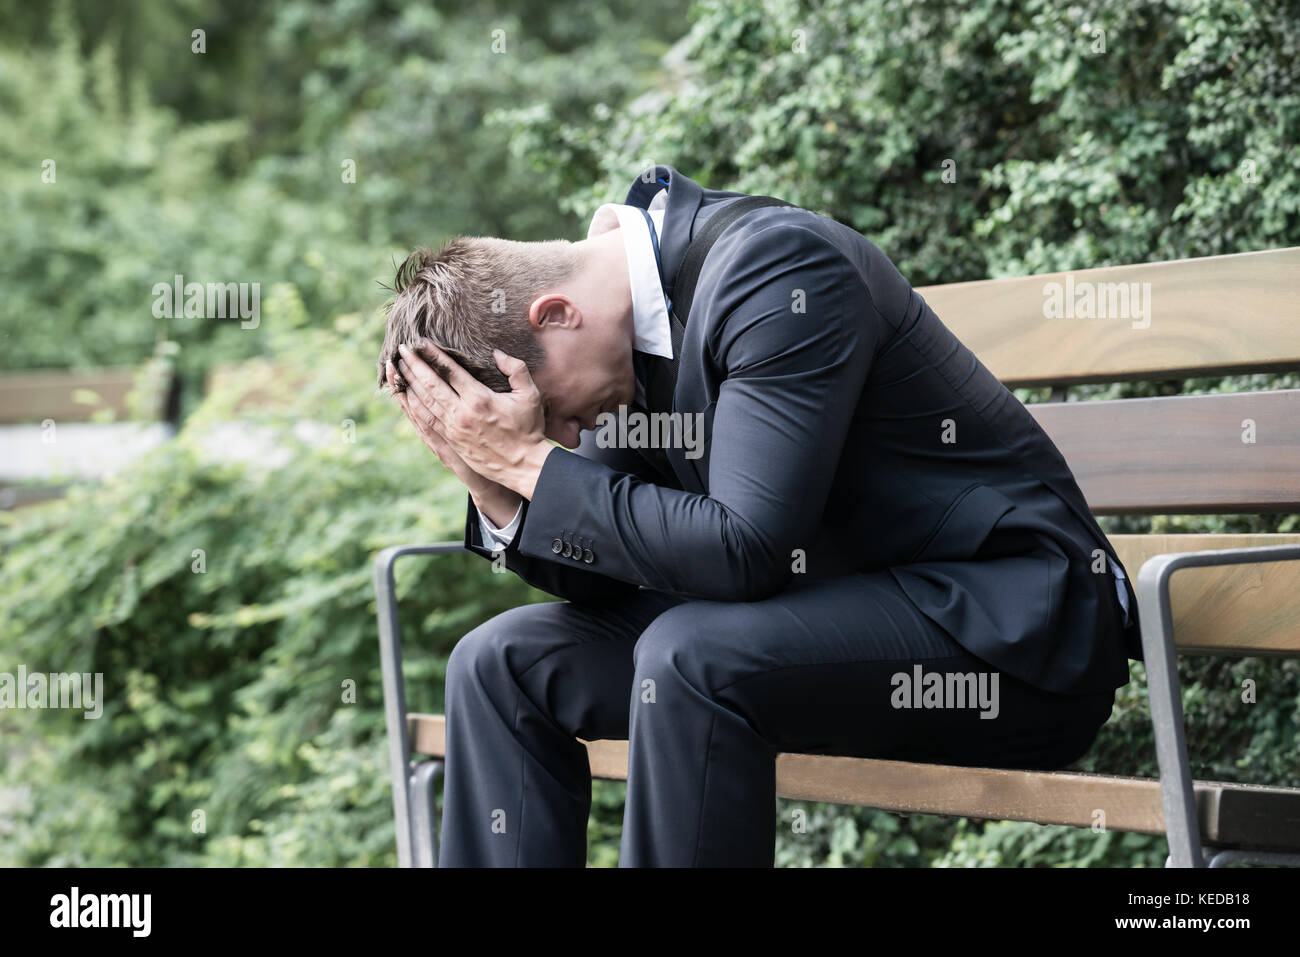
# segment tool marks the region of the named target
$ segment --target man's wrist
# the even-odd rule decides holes
[[[555,446],[543,439],[528,448],[513,471],[513,477],[507,485],[524,498],[531,501],[544,464],[551,452],[555,451]]]
[[[489,491],[477,492],[471,490],[470,495],[476,509],[491,521],[493,525],[499,528],[505,528],[517,513],[522,502],[522,497],[514,491],[503,486],[497,485]]]

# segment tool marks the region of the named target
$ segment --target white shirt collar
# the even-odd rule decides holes
[[[650,231],[640,208],[621,204],[604,204],[594,214],[589,227],[588,239],[616,228],[622,230],[628,266],[634,320],[634,348],[639,351],[672,359],[671,327]],[[661,233],[668,189],[662,189],[652,199],[647,210],[657,233]]]

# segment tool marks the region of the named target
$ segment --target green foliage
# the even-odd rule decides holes
[[[1114,831],[1098,832],[1076,828],[1030,824],[1019,822],[973,822],[963,819],[957,822],[956,833],[948,850],[933,863],[938,867],[1162,867],[1167,853],[1164,840],[1144,835]]]
[[[592,805],[588,823],[588,867],[617,867],[621,840],[622,822],[627,783],[620,781],[592,780]]]
[[[293,319],[302,306],[289,286],[271,296],[262,323],[277,365],[275,378],[262,379],[255,368],[205,400],[178,437],[114,480],[8,518],[3,536],[4,588],[0,595],[0,642],[8,662],[25,663],[29,670],[104,673],[104,715],[95,721],[67,711],[0,711],[4,785],[31,787],[0,853],[4,864],[392,864],[394,854],[371,573],[372,557],[384,546],[415,541],[459,540],[464,521],[465,492],[417,440],[394,405],[375,396],[370,371],[379,324],[342,316],[335,330],[304,328]],[[400,564],[397,585],[406,624],[407,686],[412,709],[440,711],[443,671],[451,644],[482,618],[539,596],[472,555]],[[239,442],[222,428],[240,396],[254,386],[267,396]],[[195,811],[204,812],[206,833],[192,832]],[[351,682],[356,704],[344,701]]]
[[[898,815],[874,809],[778,800],[776,866],[801,867],[919,867],[930,866],[948,844],[957,822],[926,815]]]
[[[369,306],[367,280],[378,274],[386,249],[364,249],[352,235],[349,220],[328,204],[294,197],[257,177],[227,181],[219,170],[246,150],[247,124],[237,119],[186,125],[172,112],[153,105],[141,81],[126,95],[117,89],[113,48],[106,40],[86,59],[66,24],[53,51],[0,49],[0,112],[13,123],[0,145],[0,175],[6,184],[0,240],[0,281],[6,290],[0,329],[0,368],[134,364],[148,357],[163,339],[180,344],[179,369],[194,381],[215,358],[232,359],[258,354],[265,345],[233,319],[155,316],[154,286],[183,274],[185,281],[259,283],[265,291],[278,281],[295,282],[317,316]]]
[[[46,46],[0,45],[0,110],[10,134],[0,144],[0,176],[5,184],[0,231],[0,280],[7,292],[0,316],[0,369],[133,364],[149,356],[160,338],[180,343],[179,369],[194,386],[213,361],[261,354],[264,344],[230,320],[153,316],[153,286],[181,274],[189,281],[296,285],[311,323],[374,308],[378,287],[410,248],[465,231],[538,239],[577,229],[578,217],[561,215],[553,199],[542,193],[527,161],[510,154],[510,128],[490,121],[497,109],[531,98],[548,104],[548,114],[560,122],[583,116],[598,99],[621,100],[662,49],[657,33],[672,30],[673,3],[648,11],[632,3],[610,4],[593,11],[541,12],[523,1],[462,15],[418,2],[293,0],[245,9],[248,20],[231,33],[232,10],[203,8],[215,24],[208,53],[190,53],[189,24],[132,4],[133,16],[103,23],[95,10],[57,3]],[[169,72],[150,76],[135,65],[134,53],[146,43],[150,61]],[[79,36],[73,10],[95,31]],[[492,52],[495,30],[503,31],[504,52]],[[214,70],[244,83],[212,83]],[[54,161],[55,182],[42,180],[47,160]],[[169,80],[176,72],[184,79],[180,96]],[[248,77],[250,56],[266,61]]]
[[[916,285],[1253,250],[1294,244],[1300,231],[1300,98],[1294,0],[1168,0],[1151,3],[978,2],[968,4],[699,0],[686,46],[687,65],[671,96],[645,97],[625,109],[597,108],[586,126],[564,126],[529,106],[517,112],[549,176],[574,211],[617,198],[647,162],[666,162],[711,187],[774,194],[848,223],[880,245]],[[946,160],[953,164],[956,182],[942,180]]]

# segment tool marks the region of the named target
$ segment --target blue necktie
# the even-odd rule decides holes
[[[634,362],[638,379],[643,385],[645,405],[650,411],[671,411],[677,371],[680,359],[684,328],[673,312],[671,300],[664,291],[665,306],[670,322],[670,332],[673,356],[669,359],[644,353],[635,353]],[[652,219],[646,209],[640,208],[641,213],[645,219],[656,259],[656,266],[662,293],[663,289],[663,267],[658,236]]]

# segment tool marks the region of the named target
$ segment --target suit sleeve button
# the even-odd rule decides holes
[[[571,543],[566,541],[563,546],[562,556],[566,557],[570,557],[572,553],[572,549],[573,547]]]
[[[590,548],[585,548],[583,554],[582,559],[584,563],[591,564],[594,560],[594,554]]]
[[[551,547],[554,554],[558,554],[562,551],[563,545],[562,541],[558,538],[553,540]]]

